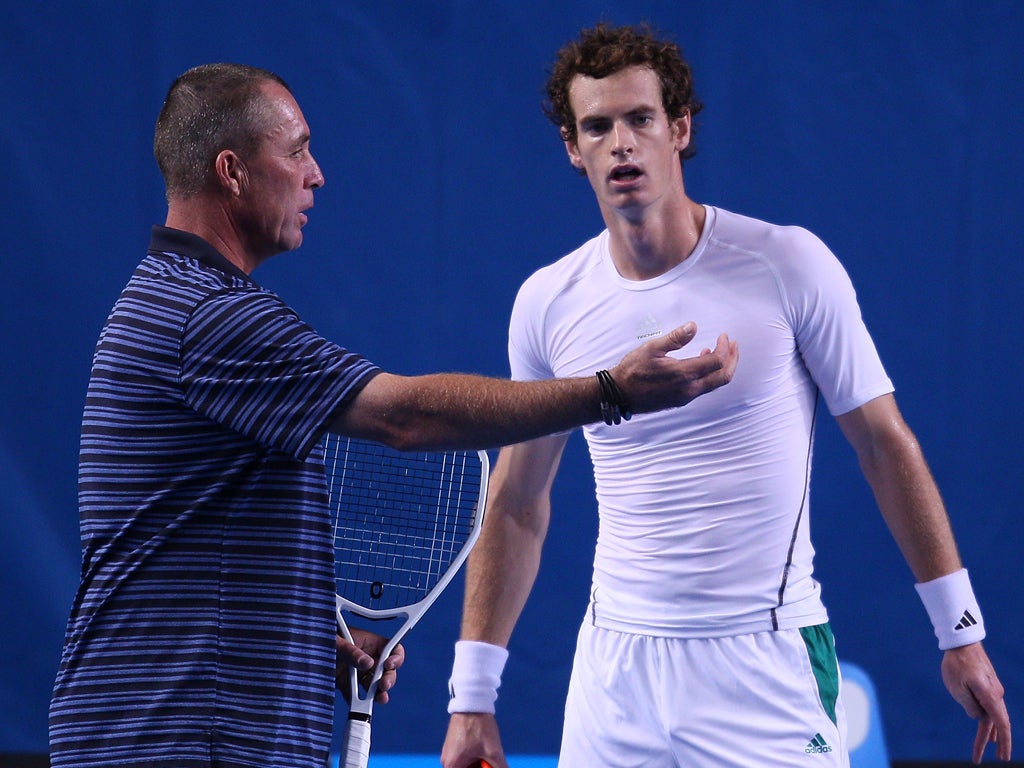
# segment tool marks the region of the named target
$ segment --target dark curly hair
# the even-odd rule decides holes
[[[543,105],[544,113],[558,127],[562,141],[573,142],[577,139],[576,118],[572,110],[569,96],[570,86],[576,75],[583,75],[594,78],[603,78],[631,66],[646,66],[657,74],[661,83],[663,106],[669,119],[678,119],[688,112],[692,118],[704,107],[694,93],[692,72],[675,43],[658,37],[648,25],[614,27],[601,23],[593,28],[583,30],[577,39],[566,44],[558,51],[545,88],[547,99]],[[693,157],[696,151],[692,141],[681,153],[681,160]],[[691,133],[696,130],[691,124]]]

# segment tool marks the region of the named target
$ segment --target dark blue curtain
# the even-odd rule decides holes
[[[152,127],[167,87],[175,75],[197,63],[231,59],[274,69],[290,82],[313,130],[313,149],[327,177],[300,251],[278,256],[256,274],[325,334],[402,374],[455,369],[504,375],[506,318],[520,280],[597,231],[602,225],[587,183],[571,171],[557,136],[539,111],[545,69],[558,45],[601,18],[620,24],[646,20],[674,35],[693,64],[705,110],[698,119],[698,156],[687,164],[687,187],[694,198],[775,222],[802,224],[819,234],[843,260],[856,284],[866,319],[942,488],[989,627],[988,647],[1018,718],[1024,715],[1022,581],[1016,564],[1024,545],[1020,519],[1022,263],[1019,211],[1024,200],[1019,126],[1024,122],[1024,5],[1014,2],[763,3],[759,2],[406,2],[287,4],[156,0],[146,3],[7,4],[0,30],[0,223],[5,244],[0,273],[4,358],[0,426],[0,605],[6,622],[0,668],[0,752],[45,752],[47,702],[79,566],[75,482],[79,419],[93,346],[107,310],[148,243],[149,225],[163,221],[162,185],[151,155]],[[827,417],[819,434],[812,498],[817,561],[842,655],[874,675],[892,755],[906,760],[967,757],[974,729],[944,691],[929,623],[847,445]],[[582,440],[574,437],[556,486],[555,516],[538,585],[517,631],[499,706],[509,752],[554,752],[577,621],[585,605],[595,525],[589,466]],[[461,588],[456,587],[415,631],[394,703],[376,712],[375,750],[433,753],[444,739],[447,666],[457,630]]]

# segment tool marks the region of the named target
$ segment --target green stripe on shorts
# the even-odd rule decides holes
[[[818,687],[819,695],[826,712],[834,724],[836,724],[836,715],[835,710],[839,692],[839,673],[833,635],[828,623],[800,629]]]

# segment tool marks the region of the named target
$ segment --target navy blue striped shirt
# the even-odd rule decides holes
[[[81,581],[72,609],[50,711],[52,766],[240,766],[320,768],[329,750],[334,695],[334,581],[321,442],[328,425],[378,369],[365,359],[321,338],[274,294],[260,287],[197,236],[155,226],[150,249],[112,309],[96,349],[83,417],[79,472],[79,498],[83,555]]]

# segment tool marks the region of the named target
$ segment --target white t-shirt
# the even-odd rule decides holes
[[[814,625],[828,620],[812,570],[813,551],[808,526],[811,454],[818,390],[832,414],[843,414],[893,389],[862,320],[853,288],[844,269],[820,240],[802,228],[776,226],[708,206],[704,231],[693,253],[675,268],[650,280],[632,281],[619,276],[610,256],[608,231],[530,277],[521,287],[512,315],[509,347],[513,379],[584,376],[612,366],[640,343],[693,319],[698,324],[698,337],[675,355],[693,357],[724,331],[740,344],[740,359],[733,382],[681,408],[639,416],[615,426],[591,425],[584,429],[594,467],[600,526],[594,564],[591,615],[595,625],[627,632],[679,637],[711,637]]]

